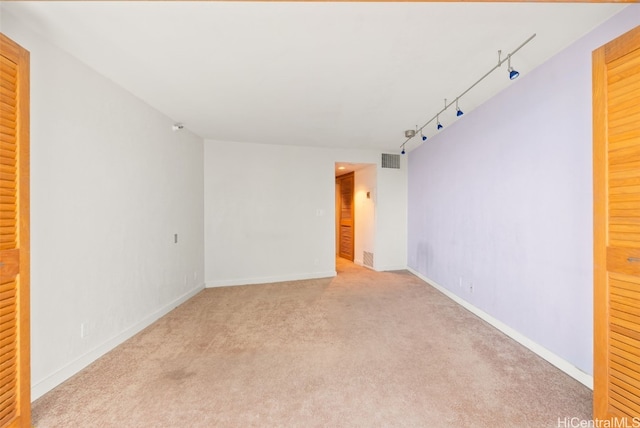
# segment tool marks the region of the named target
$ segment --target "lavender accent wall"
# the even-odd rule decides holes
[[[640,24],[640,5],[632,5],[536,69],[513,82],[507,89],[445,129],[409,154],[408,215],[408,266],[592,376],[593,267],[592,258],[592,138],[591,115],[591,51]]]

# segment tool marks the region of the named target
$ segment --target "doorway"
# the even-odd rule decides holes
[[[355,172],[350,172],[336,177],[336,214],[337,236],[337,246],[338,256],[350,261],[354,261],[355,227],[355,213],[354,194],[355,176]]]
[[[358,265],[374,269],[375,227],[377,172],[377,165],[369,163],[359,163],[335,162],[335,257],[352,261]]]

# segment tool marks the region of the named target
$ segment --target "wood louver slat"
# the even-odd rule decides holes
[[[2,98],[5,99],[11,99],[12,93],[12,88],[5,86],[0,86],[0,96],[4,97]],[[13,105],[12,103],[8,103],[8,104]]]
[[[640,341],[630,337],[614,332],[611,335],[611,340],[612,346],[615,346],[619,348],[624,349],[631,353],[636,355],[640,355]]]
[[[14,336],[16,336],[17,332],[16,326],[7,326],[8,328],[3,329],[5,330],[0,330],[0,342],[7,338]]]
[[[16,92],[17,85],[17,81],[15,77],[10,75],[10,73],[2,73],[2,76],[6,78],[0,80],[0,91],[6,92],[9,96]]]
[[[3,370],[5,371],[0,371],[0,385],[9,385],[13,384],[13,382],[11,370]],[[6,386],[0,393],[1,394],[5,393],[6,391]]]
[[[18,70],[16,64],[8,59],[4,57],[0,60],[0,72],[7,75],[7,77],[12,78],[15,80],[17,76],[18,72]]]
[[[2,109],[10,111],[15,114],[17,103],[16,99],[9,96],[4,93],[0,93],[0,106],[4,108]]]
[[[0,418],[6,414],[8,416],[15,414],[16,400],[16,395],[15,380],[7,384],[10,388],[4,394],[0,395]]]
[[[628,132],[634,128],[640,115],[636,114],[631,114],[629,115],[625,115],[609,121],[609,126],[611,134],[618,134],[624,132]]]
[[[635,193],[632,193],[628,194],[623,194],[613,195],[609,198],[612,204],[625,203],[634,203],[640,200],[640,194]]]
[[[0,143],[4,144],[8,144],[15,145],[16,141],[16,137],[14,136],[2,134],[0,134]]]
[[[640,201],[617,201],[619,202],[615,202],[611,203],[611,211],[616,210],[630,210],[632,213],[635,210],[640,208]],[[612,214],[610,215],[613,217],[617,217]]]
[[[636,377],[627,375],[627,374],[621,371],[613,369],[612,372],[612,382],[622,386],[621,384],[628,385],[632,388],[640,390],[640,380]]]
[[[5,127],[3,128],[11,129],[11,134],[15,136],[16,131],[15,124],[15,120],[12,121],[10,117],[4,117],[0,116],[0,126]]]
[[[632,163],[630,162],[623,164],[617,164],[611,165],[608,171],[608,177],[619,178],[619,175],[625,173],[633,173],[635,174],[637,170],[640,165],[640,161],[636,161]]]
[[[12,71],[0,65],[0,79],[2,82],[2,86],[6,88],[11,89],[12,87],[16,87],[17,81],[17,79],[14,71],[12,74]]]
[[[626,177],[618,178],[609,178],[609,186],[611,190],[616,189],[628,187],[633,186],[640,186],[640,174],[638,173],[632,174],[634,173],[630,173]],[[4,173],[0,169],[0,174]]]
[[[0,384],[11,382],[8,378],[12,376],[12,372],[14,368],[14,365],[8,364],[7,366],[0,370]]]
[[[612,84],[608,85],[608,93],[612,100],[620,101],[621,100],[626,100],[625,93],[632,93],[640,88],[640,80],[633,78],[636,77],[632,75],[624,78]],[[610,107],[614,110],[619,107],[615,104]]]
[[[5,119],[14,120],[17,122],[16,111],[16,106],[17,106],[16,102],[17,101],[6,95],[6,92],[0,91],[0,112]]]
[[[0,410],[0,426],[8,426],[8,424],[14,420],[17,416],[15,408],[15,402],[9,402],[5,407]]]
[[[610,186],[609,190],[611,195],[626,194],[640,194],[640,185],[638,185],[631,180],[626,180],[627,185]]]
[[[626,408],[631,410],[631,413],[628,415],[640,414],[640,405],[637,401],[627,398],[630,396],[636,396],[640,391],[632,386],[628,384],[621,379],[617,378],[613,378],[611,384],[611,390],[621,397],[620,401],[623,402]]]
[[[636,75],[636,71],[640,66],[640,52],[636,51],[631,51],[626,55],[611,62],[608,65],[606,74],[608,86],[614,88],[619,87],[620,82]]]
[[[621,103],[615,111],[611,111],[609,115],[609,123],[612,124],[625,119],[636,118],[640,115],[640,106],[636,104]],[[640,94],[640,87],[638,91]]]
[[[618,224],[620,223],[611,222],[610,225],[609,230],[612,232],[624,234],[628,233],[635,234],[640,234],[640,225]],[[2,229],[0,226],[0,235]]]
[[[640,97],[640,87],[634,90],[629,93],[625,94],[626,96],[621,98],[620,102],[616,105],[615,109],[610,109],[608,120],[616,119],[623,115],[637,113],[637,106],[632,99],[629,99],[629,95],[630,96]]]
[[[629,378],[635,381],[640,381],[639,377],[637,367],[629,367],[628,364],[632,364],[630,361],[623,358],[612,353],[611,362],[611,371],[612,377],[616,377],[620,378],[624,377]]]
[[[636,147],[621,147],[609,153],[609,158],[612,162],[616,162],[617,170],[623,169],[628,164],[636,162],[640,162],[640,150]]]
[[[2,358],[0,362],[2,370],[12,371],[16,364],[16,353],[15,346],[8,346],[3,349],[4,352],[8,351],[8,353],[3,353]]]
[[[8,329],[4,332],[10,333],[3,337],[0,337],[0,348],[12,347],[17,339],[15,335],[15,329]]]
[[[631,145],[637,142],[640,137],[640,131],[634,129],[625,133],[619,134],[614,137],[610,138],[610,143],[608,149],[609,152],[616,150],[619,146],[624,145]]]
[[[628,75],[633,73],[634,69],[640,66],[640,53],[635,49],[628,51],[624,56],[620,56],[616,58],[612,58],[608,63],[607,72],[607,77],[609,82],[614,83]]]
[[[0,64],[0,76],[4,82],[11,83],[15,84],[18,79],[18,72],[16,66],[10,62],[8,63],[2,61]]]

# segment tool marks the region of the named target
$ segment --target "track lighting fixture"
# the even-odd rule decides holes
[[[440,122],[439,119],[439,114],[437,117],[437,129],[440,130],[444,127],[443,126]],[[442,111],[440,112],[442,112],[446,111],[447,107],[448,107],[446,97],[444,100],[444,107]]]
[[[455,98],[456,116],[459,117],[465,114],[459,107],[458,101],[472,89],[499,67],[505,62],[508,62],[508,70],[510,81],[515,79],[521,74],[511,66],[511,57],[534,38],[537,35],[534,33],[514,50],[507,55],[507,58],[503,59],[501,58],[502,51],[498,50],[498,63],[490,70],[486,73],[472,85]],[[440,130],[444,128],[439,119],[439,115],[447,110],[454,102],[454,101],[448,104],[446,98],[444,101],[444,108],[437,113],[420,128],[416,127],[416,131],[410,130],[405,131],[406,140],[401,146],[403,155],[405,152],[405,146],[417,133],[419,131],[423,141],[427,140],[427,136],[423,135],[423,129],[435,120],[437,130]]]
[[[508,57],[508,69],[510,81],[515,79],[519,76],[519,72],[513,69],[513,68],[511,65],[511,54],[509,54]]]

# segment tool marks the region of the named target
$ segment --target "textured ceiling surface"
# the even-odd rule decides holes
[[[404,140],[404,131],[422,125],[443,107],[445,98],[452,100],[498,62],[498,50],[509,53],[535,32],[537,36],[513,57],[513,66],[524,75],[625,7],[619,4],[460,3],[156,2],[1,2],[3,19],[17,19],[174,120],[204,138],[227,141],[351,148],[372,148],[398,152]],[[506,64],[462,98],[459,104],[466,114],[510,84]],[[444,124],[456,120],[453,106],[440,117]],[[430,124],[424,133],[431,136],[437,131]]]

